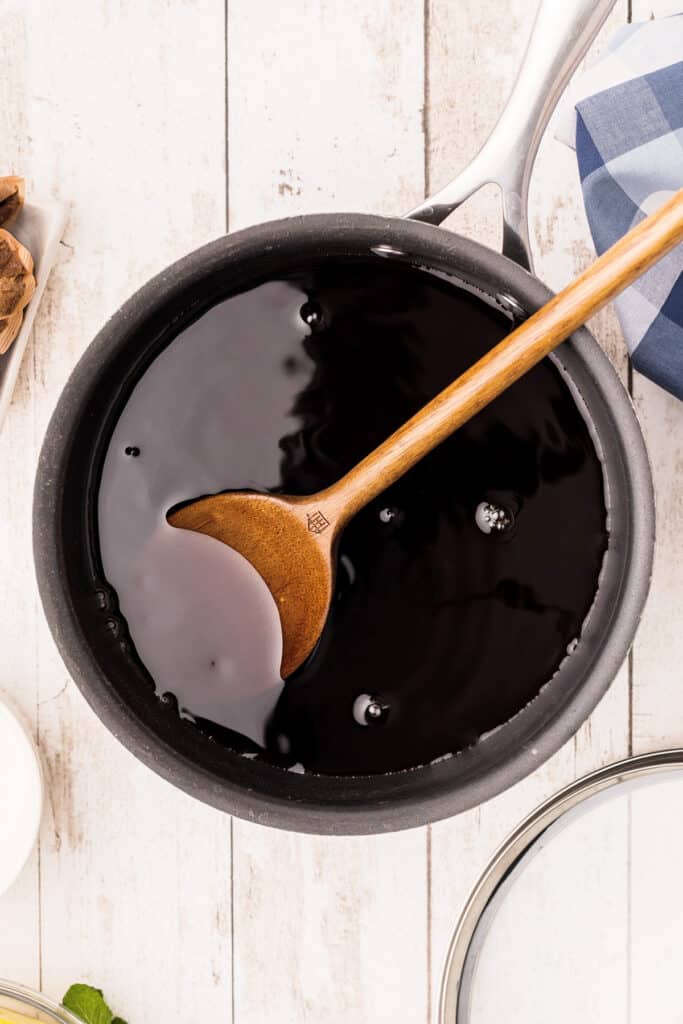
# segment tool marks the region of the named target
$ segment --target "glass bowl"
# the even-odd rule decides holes
[[[53,1002],[41,994],[17,984],[0,979],[0,1024],[33,1024],[37,1021],[50,1024],[84,1024],[79,1018],[63,1007]]]

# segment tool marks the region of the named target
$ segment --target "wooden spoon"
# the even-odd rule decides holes
[[[167,518],[173,526],[210,535],[241,553],[263,577],[279,607],[283,635],[282,676],[284,680],[303,663],[317,643],[326,620],[333,591],[336,541],[348,521],[365,505],[392,484],[424,456],[523,375],[622,290],[683,240],[683,189],[595,261],[586,271],[485,355],[331,487],[316,494],[303,497],[242,492],[225,493],[202,498],[170,511]]]

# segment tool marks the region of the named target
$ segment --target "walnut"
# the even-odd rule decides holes
[[[25,190],[25,183],[23,178],[15,176],[0,177],[0,226],[6,226],[16,217],[24,202]]]
[[[35,289],[35,279],[33,275],[33,260],[27,249],[12,235],[5,228],[0,228],[0,355],[6,352],[19,331],[23,316],[23,310],[29,301]]]
[[[19,332],[23,318],[23,310],[21,310],[11,316],[0,320],[0,356],[7,352],[12,343]]]

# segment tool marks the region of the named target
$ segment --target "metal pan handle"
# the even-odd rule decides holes
[[[490,136],[468,166],[450,183],[407,214],[409,218],[437,225],[484,184],[496,183],[501,187],[503,216],[503,253],[527,269],[531,268],[527,215],[529,182],[538,147],[550,117],[568,81],[613,7],[615,0],[541,0],[522,65],[508,101]]]

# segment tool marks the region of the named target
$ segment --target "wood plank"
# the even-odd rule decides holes
[[[683,746],[683,695],[681,665],[683,661],[683,635],[679,611],[682,591],[683,537],[683,404],[646,379],[634,374],[633,389],[637,412],[646,438],[655,485],[657,540],[651,590],[633,650],[635,681],[633,699],[633,750],[638,753],[665,747]]]
[[[24,582],[31,572],[31,529],[30,516],[34,443],[35,393],[31,383],[32,349],[30,345],[17,384],[15,400],[0,435],[0,462],[2,481],[0,488],[0,598],[4,612],[0,633],[0,697],[18,712],[35,738],[38,693],[35,669],[35,650],[37,634],[37,612],[34,592]],[[38,985],[40,978],[39,906],[39,859],[36,851],[17,882],[0,900],[0,976],[10,977],[29,985]],[[26,45],[25,22],[18,3],[2,13],[2,29],[0,36],[0,129],[1,174],[26,167],[27,129],[25,105],[23,101]]]
[[[683,911],[683,888],[680,867],[683,856],[683,819],[677,811],[680,806],[683,780],[680,775],[635,791],[631,796],[631,892],[629,942],[631,965],[631,1015],[628,1021],[651,1020],[663,1024],[676,1024],[680,1019],[680,916]]]
[[[633,382],[634,399],[649,451],[655,487],[657,540],[652,584],[645,612],[634,647],[633,743],[636,753],[669,746],[683,746],[683,693],[681,667],[683,663],[683,632],[678,611],[682,595],[683,536],[683,404],[635,372]],[[680,6],[669,0],[633,0],[633,21],[645,21],[654,16],[661,17],[680,11]]]
[[[12,652],[7,682],[18,693],[27,680],[38,683],[38,730],[53,803],[45,819],[40,852],[42,975],[35,978],[36,948],[26,952],[25,974],[57,998],[74,979],[100,984],[122,1014],[140,1024],[166,1019],[191,1019],[200,1010],[213,1020],[231,1020],[230,859],[228,819],[190,800],[143,768],[107,734],[70,683],[42,623],[31,578],[29,536],[30,490],[37,450],[50,411],[75,360],[110,313],[138,285],[171,260],[225,229],[224,6],[216,0],[203,5],[156,2],[140,5],[72,0],[58,6],[11,1],[11,12],[24,49],[13,95],[14,122],[3,121],[3,139],[19,138],[14,170],[26,172],[30,190],[52,191],[72,208],[64,246],[35,328],[35,345],[3,437],[3,473],[8,472],[13,529],[9,589],[23,595],[2,633],[3,652]],[[36,920],[37,882],[25,912]]]
[[[683,692],[682,687],[683,635],[679,612],[683,590],[683,404],[634,371],[632,392],[649,451],[655,487],[657,536],[652,584],[645,612],[634,646],[633,745],[635,753],[683,745]],[[631,902],[632,1020],[644,1017],[673,1024],[681,1012],[676,992],[679,937],[676,927],[683,899],[680,883],[680,861],[683,844],[679,815],[670,811],[679,803],[680,785],[651,787],[633,795]],[[632,0],[633,22],[680,12],[680,5],[668,0]]]
[[[472,156],[493,126],[516,74],[535,12],[535,5],[497,0],[452,4],[446,0],[432,0],[429,68],[430,180],[432,188],[439,186]],[[628,749],[628,668],[624,666],[607,695],[577,736],[536,773],[486,805],[431,828],[431,955],[432,1002],[436,1005],[444,957],[455,922],[474,883],[504,837],[536,804],[578,775],[625,754]],[[587,265],[593,252],[583,210],[574,155],[553,137],[552,123],[541,146],[532,183],[530,207],[536,273],[556,290]],[[451,218],[448,225],[491,244],[500,244],[499,214],[496,191],[490,189],[473,198]],[[626,361],[614,315],[606,310],[590,325],[625,378]],[[619,2],[587,59],[591,60],[615,28],[626,19],[627,5]],[[529,908],[528,923],[541,908],[542,889],[538,889]],[[552,1003],[558,1022],[575,1018],[565,1017],[554,999]],[[596,913],[594,929],[597,934],[604,925]],[[521,921],[518,941],[524,942],[525,923]],[[481,1021],[497,1019],[493,1008]],[[615,963],[611,967],[617,977],[623,965]]]
[[[230,230],[256,222],[301,213],[348,210],[401,215],[423,196],[424,172],[422,111],[423,105],[423,5],[421,0],[377,0],[373,3],[294,0],[286,4],[269,4],[267,19],[261,6],[244,0],[230,0],[228,25],[229,183]]]
[[[426,866],[424,829],[390,836],[351,838],[320,838],[281,833],[235,821],[234,872],[234,904],[235,1000],[237,1021],[306,1024],[314,1022],[385,1022],[426,1020]]]
[[[295,213],[347,209],[399,214],[414,205],[423,194],[423,5],[421,0],[380,0],[370,5],[354,0],[346,4],[295,2],[269,6],[268,17],[250,0],[230,0],[228,33],[229,101],[229,203],[231,227]],[[265,1024],[317,1022],[367,1024],[427,1020],[426,836],[423,830],[392,836],[344,840],[286,835],[234,821],[235,1003],[237,1020]]]

